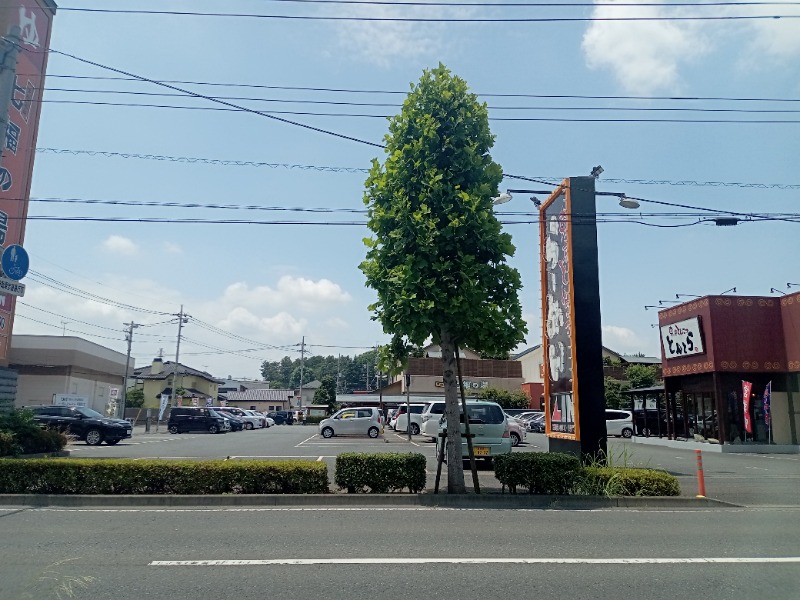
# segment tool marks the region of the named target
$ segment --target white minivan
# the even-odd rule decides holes
[[[422,419],[421,421],[422,414],[427,405],[425,404],[410,404],[411,420],[410,431],[412,435],[417,435],[421,432]],[[407,431],[408,423],[408,417],[406,413],[407,404],[400,404],[394,425],[394,429],[399,432],[403,432]]]
[[[475,458],[491,462],[493,456],[512,453],[512,443],[506,416],[501,406],[495,402],[483,401],[471,401],[467,403],[470,431],[473,435],[473,449]],[[469,455],[466,438],[462,437],[462,457],[467,459]],[[446,438],[437,438],[437,456],[442,442],[446,442]],[[446,427],[445,420],[443,416],[440,420],[440,431],[444,431]],[[462,420],[461,432],[463,436],[465,428]],[[447,449],[445,444],[445,461],[447,457]]]
[[[621,436],[625,438],[631,438],[633,434],[633,417],[630,411],[614,409],[606,409],[605,413],[606,417],[606,424],[607,436]]]

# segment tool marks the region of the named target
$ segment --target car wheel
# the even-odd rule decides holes
[[[649,428],[646,427],[642,429],[641,433],[643,436],[648,437],[651,435],[651,432]]]
[[[418,424],[414,423],[412,423],[410,427],[411,433],[413,435],[419,435],[420,431],[420,428]]]
[[[324,427],[321,433],[324,438],[329,438],[333,437],[334,433],[333,429],[329,427]]]
[[[246,425],[246,427],[248,430],[252,430],[254,429],[254,425],[252,423],[248,422]]]
[[[86,435],[86,441],[87,445],[93,445],[95,446],[101,444],[103,440],[103,436],[101,430],[94,428],[88,431]]]
[[[633,432],[631,428],[624,428],[622,431],[622,437],[625,438],[631,438],[633,434]]]
[[[119,443],[120,439],[108,439],[110,440],[106,440],[106,444],[109,445],[117,445],[115,444]]]
[[[209,433],[214,434],[218,433],[219,429],[217,425],[211,424],[208,429]]]
[[[521,442],[520,436],[515,432],[511,432],[510,435],[513,447],[519,446]]]
[[[368,434],[370,438],[377,438],[379,434],[379,429],[376,427],[370,427],[368,431]]]
[[[179,432],[177,425],[171,425],[170,427],[169,425],[168,431],[172,434],[178,434]]]

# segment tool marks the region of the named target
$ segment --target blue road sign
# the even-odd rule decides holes
[[[29,267],[29,256],[22,246],[16,244],[12,244],[5,249],[0,260],[0,265],[7,278],[17,281],[23,278],[27,274]]]

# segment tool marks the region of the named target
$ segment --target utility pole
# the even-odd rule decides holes
[[[133,330],[141,325],[132,322],[123,324],[129,327],[125,330],[127,345],[127,351],[126,362],[125,377],[123,382],[120,409],[120,418],[124,419],[126,403],[127,385],[129,375]]]
[[[304,365],[304,354],[305,350],[304,335],[301,342],[301,369],[300,373],[299,396],[300,396],[299,401],[299,405],[297,406],[302,406],[303,398],[303,387]]]
[[[181,305],[180,313],[174,316],[178,316],[178,334],[176,350],[176,355],[174,371],[173,375],[172,404],[173,407],[177,405],[177,389],[179,362],[179,354],[182,331],[182,326],[184,323],[188,323],[188,315],[185,314],[183,310],[183,305]]]

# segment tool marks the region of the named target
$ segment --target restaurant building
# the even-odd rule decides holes
[[[743,445],[755,450],[797,452],[800,427],[800,292],[779,297],[707,296],[662,310],[659,314],[667,432],[670,438],[682,437],[726,445]]]

